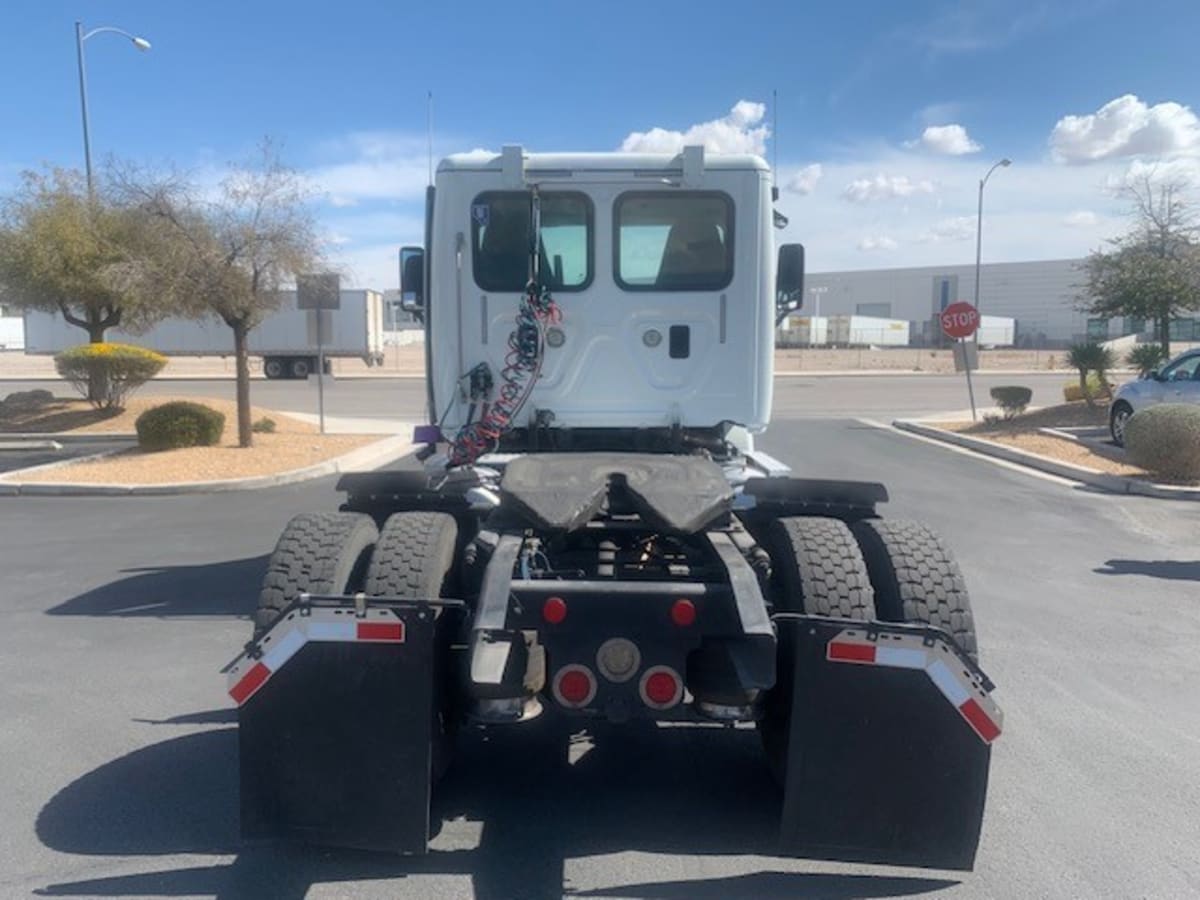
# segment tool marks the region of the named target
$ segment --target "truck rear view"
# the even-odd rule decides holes
[[[963,869],[973,865],[982,820],[990,752],[1003,720],[981,669],[967,590],[951,553],[927,526],[878,516],[888,492],[880,484],[799,478],[754,445],[769,421],[774,323],[800,305],[804,252],[796,245],[775,246],[770,173],[757,157],[706,157],[699,147],[675,156],[533,154],[507,147],[498,157],[447,159],[428,198],[426,246],[405,251],[402,289],[427,326],[429,423],[419,431],[421,467],[343,477],[341,510],[298,516],[285,529],[268,564],[251,643],[228,669],[230,692],[240,708],[243,833],[411,853],[427,849],[430,797],[463,729],[518,728],[542,716],[755,726],[783,796],[779,852],[812,857]]]

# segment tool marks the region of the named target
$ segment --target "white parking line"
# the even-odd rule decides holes
[[[900,430],[888,423],[866,418],[857,418],[859,423],[956,453],[1043,480],[1070,487],[1078,487],[1083,483],[977,452],[973,450],[933,439],[910,432]]]

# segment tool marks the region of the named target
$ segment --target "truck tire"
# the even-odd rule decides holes
[[[453,569],[457,540],[457,523],[451,515],[435,512],[401,512],[390,515],[381,531],[367,570],[365,592],[371,596],[390,596],[431,599],[441,597]]]
[[[392,514],[384,524],[367,570],[365,592],[370,596],[435,599],[444,596],[452,579],[457,543],[457,521],[446,513],[409,511]],[[449,667],[449,644],[453,637],[451,617],[438,615],[437,638],[439,649],[434,694],[435,717],[431,750],[433,781],[440,781],[448,770],[452,761],[458,718],[453,687],[455,673]]]
[[[949,632],[960,648],[974,661],[978,662],[978,647],[970,601],[960,569],[949,549],[933,530],[919,522],[873,519],[856,522],[852,527],[863,553],[875,592],[876,604],[881,620],[934,626]]]
[[[308,358],[301,357],[291,359],[289,366],[291,377],[295,379],[305,379],[314,371],[315,367]]]
[[[770,548],[773,576],[776,582],[775,601],[777,610],[867,621],[875,617],[873,591],[867,568],[854,536],[845,523],[838,519],[814,517],[793,517],[776,520],[770,527]]]
[[[287,368],[284,361],[276,357],[266,357],[263,363],[263,369],[265,377],[272,380],[283,378],[287,373]]]
[[[800,613],[866,621],[875,618],[874,596],[867,568],[854,535],[846,524],[838,519],[815,517],[791,517],[773,521],[768,530],[768,549],[772,562],[772,598],[775,611]],[[786,777],[788,735],[793,702],[794,666],[787,641],[780,641],[776,684],[765,699],[764,715],[759,724],[759,731],[772,774],[782,786]]]
[[[287,607],[303,593],[343,594],[356,592],[361,589],[370,553],[378,538],[376,526],[370,516],[354,513],[332,512],[300,514],[291,519],[281,535],[269,560],[254,620],[255,636],[263,634]]]

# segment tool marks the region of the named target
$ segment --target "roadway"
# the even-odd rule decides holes
[[[816,393],[798,383],[779,392],[786,409],[762,445],[806,475],[884,480],[893,495],[886,514],[927,520],[950,539],[972,589],[985,669],[996,682],[1007,725],[993,755],[989,804],[975,873],[955,874],[788,860],[772,856],[778,799],[752,733],[714,729],[594,729],[574,740],[573,764],[544,767],[521,732],[467,737],[438,797],[439,834],[422,860],[238,844],[234,717],[218,670],[243,644],[264,560],[285,520],[298,511],[336,507],[332,479],[258,492],[176,498],[0,498],[0,560],[7,590],[0,604],[0,755],[5,814],[0,820],[0,896],[296,898],[455,898],[642,897],[663,900],[744,897],[1186,897],[1200,895],[1200,707],[1192,691],[1200,680],[1200,569],[1195,540],[1200,514],[1196,505],[1099,494],[1019,472],[844,417],[820,419]],[[840,398],[823,377],[825,409],[870,411],[891,387]],[[879,419],[933,402],[905,378],[895,408],[873,413]]]
[[[774,408],[776,420],[798,416],[824,416],[831,415],[902,417],[970,407],[963,375],[870,374],[854,375],[819,375],[797,374],[777,377]],[[356,418],[378,418],[418,421],[425,415],[425,382],[421,377],[374,377],[336,379],[327,382],[326,409],[332,415]],[[1061,388],[1072,376],[1058,372],[1030,374],[998,373],[977,374],[973,379],[978,406],[993,406],[987,391],[993,386],[1015,384],[1032,388],[1034,405],[1049,405],[1062,402]],[[262,408],[316,414],[318,401],[315,383],[254,379],[251,390],[252,402]],[[139,389],[138,396],[235,397],[233,381],[229,377],[191,380],[156,380]],[[64,393],[63,381],[31,380],[5,382],[0,388],[4,393],[42,388]]]

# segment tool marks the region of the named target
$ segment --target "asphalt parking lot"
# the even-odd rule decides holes
[[[575,764],[531,765],[530,742],[514,732],[466,739],[437,802],[440,830],[429,857],[409,860],[238,843],[235,718],[218,670],[245,642],[263,564],[283,523],[295,512],[336,507],[333,479],[248,493],[170,498],[0,498],[0,564],[6,590],[0,605],[0,761],[0,896],[457,898],[642,897],[664,900],[745,897],[1187,897],[1200,895],[1200,660],[1200,557],[1196,542],[1200,505],[1105,495],[1020,472],[858,421],[964,406],[930,377],[865,380],[779,379],[776,422],[761,445],[804,475],[884,481],[892,493],[885,515],[925,519],[946,536],[960,560],[975,602],[984,668],[997,684],[1007,729],[994,751],[988,812],[975,873],[955,874],[788,860],[773,856],[778,800],[753,734],[715,729],[597,729]],[[420,400],[420,380],[393,389],[399,406]]]

